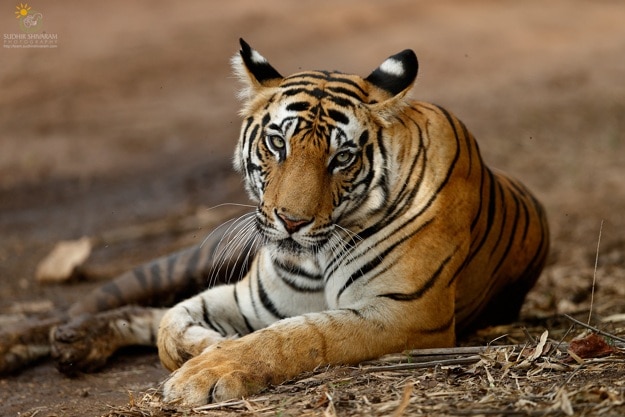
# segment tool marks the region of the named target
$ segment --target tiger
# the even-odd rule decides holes
[[[244,86],[241,92],[243,122],[234,160],[256,209],[213,230],[202,243],[137,266],[77,301],[69,309],[42,319],[3,327],[0,331],[0,374],[8,374],[49,355],[67,375],[100,369],[117,349],[130,345],[158,345],[161,362],[173,373],[163,386],[164,399],[194,405],[252,394],[324,364],[353,364],[405,349],[455,345],[456,338],[482,326],[515,321],[525,297],[541,273],[549,251],[549,229],[543,207],[521,183],[484,165],[476,142],[463,123],[442,107],[406,98],[417,77],[418,60],[410,49],[389,57],[366,78],[330,71],[307,71],[284,78],[260,54],[241,39],[241,47],[232,64]]]
[[[242,82],[240,114],[243,122],[234,155],[234,167],[242,176],[245,188],[256,208],[254,214],[241,220],[241,239],[254,242],[255,254],[240,281],[215,286],[173,306],[162,315],[156,339],[160,361],[171,373],[162,386],[163,400],[192,406],[248,396],[322,366],[355,364],[387,354],[417,348],[451,347],[461,335],[480,326],[510,322],[517,318],[525,296],[537,280],[545,264],[549,247],[549,232],[545,209],[522,183],[485,165],[474,137],[457,117],[442,107],[408,98],[418,73],[418,58],[410,48],[387,58],[365,78],[336,71],[306,71],[283,77],[262,55],[241,39],[239,52],[231,59],[235,73]]]

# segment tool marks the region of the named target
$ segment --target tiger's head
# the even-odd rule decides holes
[[[234,70],[245,85],[240,94],[243,104],[241,114],[244,119],[234,157],[235,168],[243,175],[247,192],[258,205],[257,222],[259,229],[267,241],[289,251],[317,251],[329,241],[336,229],[356,231],[364,229],[372,217],[384,210],[392,180],[392,165],[398,163],[387,152],[387,143],[399,117],[407,104],[404,97],[416,79],[418,64],[414,51],[406,50],[388,58],[366,78],[337,72],[307,71],[284,77],[270,65],[268,61],[241,39],[241,50],[232,60]]]

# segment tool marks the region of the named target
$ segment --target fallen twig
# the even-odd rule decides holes
[[[424,362],[406,363],[391,365],[367,366],[359,368],[361,371],[368,372],[395,371],[415,369],[439,366],[460,365],[478,362],[482,358],[478,355],[473,355],[471,356],[458,358],[437,360]]]
[[[590,325],[582,322],[566,314],[562,315],[574,323],[579,325],[604,336],[620,342],[625,343],[625,339],[604,331]]]

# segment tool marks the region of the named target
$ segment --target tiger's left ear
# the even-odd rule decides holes
[[[273,87],[278,85],[283,78],[281,74],[273,68],[265,58],[242,39],[240,39],[241,50],[232,58],[231,63],[234,71],[244,86],[239,95],[244,100],[250,100],[266,87]]]
[[[413,85],[416,79],[418,71],[418,62],[416,54],[411,50],[407,49],[388,58],[365,79],[372,87],[369,96],[371,108],[380,112],[383,117],[395,113],[401,105],[401,100],[407,93]]]

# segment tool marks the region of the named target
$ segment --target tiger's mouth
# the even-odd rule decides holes
[[[318,252],[327,246],[330,238],[330,234],[324,233],[306,233],[302,234],[297,232],[288,234],[279,231],[277,227],[273,225],[261,216],[256,217],[256,229],[263,237],[266,242],[275,246],[278,251],[283,252],[290,253],[295,255],[300,254]]]

